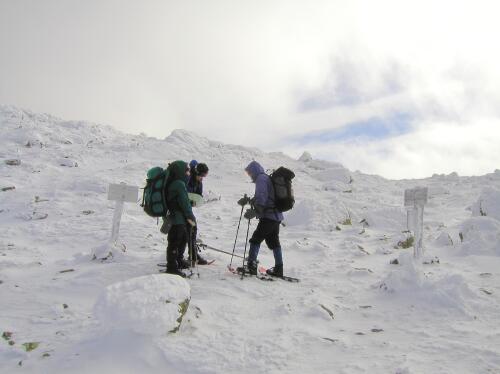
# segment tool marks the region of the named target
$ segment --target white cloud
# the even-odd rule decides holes
[[[163,138],[174,128],[185,128],[222,141],[262,146],[268,149],[287,148],[279,141],[284,137],[335,128],[376,116],[381,117],[407,112],[416,118],[413,142],[422,141],[422,147],[402,147],[399,156],[413,161],[404,168],[381,168],[374,154],[392,154],[393,139],[364,144],[359,157],[343,160],[348,167],[395,177],[422,174],[420,165],[431,164],[459,170],[446,145],[428,140],[430,122],[441,128],[443,124],[468,137],[485,117],[496,123],[500,93],[500,51],[496,46],[500,31],[497,20],[500,4],[487,0],[399,1],[395,0],[319,1],[181,1],[96,1],[20,0],[0,3],[0,102],[53,113],[67,118],[86,119],[107,123],[129,132],[143,132]],[[462,164],[477,164],[469,173],[488,168],[486,153],[476,162],[463,160]],[[322,154],[331,158],[334,154],[325,148]],[[471,127],[467,133],[459,129]]]
[[[430,176],[435,173],[446,173],[457,172],[461,175],[478,175],[488,173],[500,168],[500,153],[497,148],[500,143],[500,118],[483,118],[472,123],[440,122],[434,122],[422,123],[415,132],[378,141],[352,140],[334,143],[312,143],[304,147],[310,147],[313,157],[333,159],[349,166],[352,170],[361,170],[391,178],[421,178]],[[298,155],[297,148],[289,148],[288,152]]]

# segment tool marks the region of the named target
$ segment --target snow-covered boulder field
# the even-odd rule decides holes
[[[482,176],[464,177],[454,173],[417,180],[390,180],[349,170],[338,163],[318,160],[306,152],[298,161],[278,152],[266,153],[258,149],[223,143],[180,129],[161,139],[121,133],[110,127],[81,121],[69,121],[12,107],[0,106],[0,335],[0,373],[179,373],[202,374],[227,373],[390,373],[500,373],[500,170]],[[209,246],[231,253],[235,244],[232,266],[239,266],[245,250],[245,237],[254,231],[257,222],[243,220],[235,243],[241,208],[236,202],[245,194],[252,195],[254,187],[243,169],[254,159],[270,170],[284,165],[294,171],[295,208],[286,214],[280,232],[285,274],[299,278],[301,282],[265,281],[252,277],[242,279],[227,270],[232,256],[207,249],[201,255],[216,262],[196,268],[189,280],[160,273],[157,264],[165,262],[166,236],[160,233],[157,222],[142,211],[140,195],[135,203],[125,203],[117,242],[110,243],[115,202],[107,199],[108,184],[122,182],[143,188],[147,170],[178,159],[206,162],[211,170],[204,181],[205,203],[195,209],[200,239]],[[424,211],[423,260],[415,260],[403,200],[403,190],[417,186],[429,187],[429,199]],[[273,254],[263,245],[258,256],[262,267],[274,266]]]

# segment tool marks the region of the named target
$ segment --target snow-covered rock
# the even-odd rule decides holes
[[[58,160],[58,164],[61,166],[70,167],[78,167],[78,163],[70,158],[68,157],[63,157],[65,158],[61,158]]]
[[[500,221],[487,216],[479,216],[466,220],[462,225],[460,231],[460,253],[464,255],[481,255],[500,256]]]
[[[210,141],[207,139],[196,134],[195,133],[180,129],[178,129],[173,131],[169,136],[165,138],[165,142],[166,142],[180,148],[184,148],[187,152],[192,152],[194,157],[197,154],[210,147]]]
[[[434,240],[434,243],[438,246],[453,246],[453,240],[449,233],[447,232],[441,232],[438,237]]]
[[[341,182],[346,184],[350,183],[352,179],[350,171],[342,167],[337,167],[335,168],[329,168],[315,173],[314,176],[317,180],[324,182],[335,181]]]
[[[472,210],[473,216],[487,216],[495,219],[500,221],[500,189],[493,187],[487,187],[489,188],[484,188],[477,202],[473,205]]]
[[[376,284],[375,286],[399,298],[405,299],[410,303],[417,303],[424,305],[428,308],[434,308],[437,313],[439,307],[441,313],[448,313],[447,309],[455,310],[467,315],[470,307],[469,302],[475,300],[476,296],[469,287],[463,276],[457,274],[453,275],[448,275],[442,278],[435,279],[427,276],[424,272],[423,267],[410,253],[402,253],[398,259],[399,266],[387,275],[381,282]]]
[[[304,151],[302,155],[298,158],[298,161],[303,162],[308,162],[313,160],[312,156],[309,152],[305,151]]]
[[[190,288],[188,283],[180,276],[165,274],[154,274],[131,279],[108,286],[98,300],[95,306],[95,313],[101,322],[104,328],[116,330],[131,330],[140,334],[163,335],[169,332],[175,332],[179,329],[182,319],[188,308],[190,300]]]

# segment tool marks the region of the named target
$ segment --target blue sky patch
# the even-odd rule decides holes
[[[405,134],[411,132],[412,128],[412,124],[414,117],[409,114],[398,114],[385,118],[375,117],[362,121],[351,123],[339,128],[323,131],[311,133],[301,136],[295,138],[300,144],[338,142],[348,141],[356,139],[369,140],[379,140]]]

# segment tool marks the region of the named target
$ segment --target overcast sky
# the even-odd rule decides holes
[[[315,157],[339,161],[350,169],[396,178],[422,177],[455,171],[462,175],[477,175],[500,169],[500,31],[498,0],[443,0],[275,1],[219,1],[31,0],[0,0],[0,102],[69,119],[83,119],[110,125],[130,133],[144,133],[164,139],[175,128],[187,129],[216,140],[282,151],[296,157],[306,149]]]

